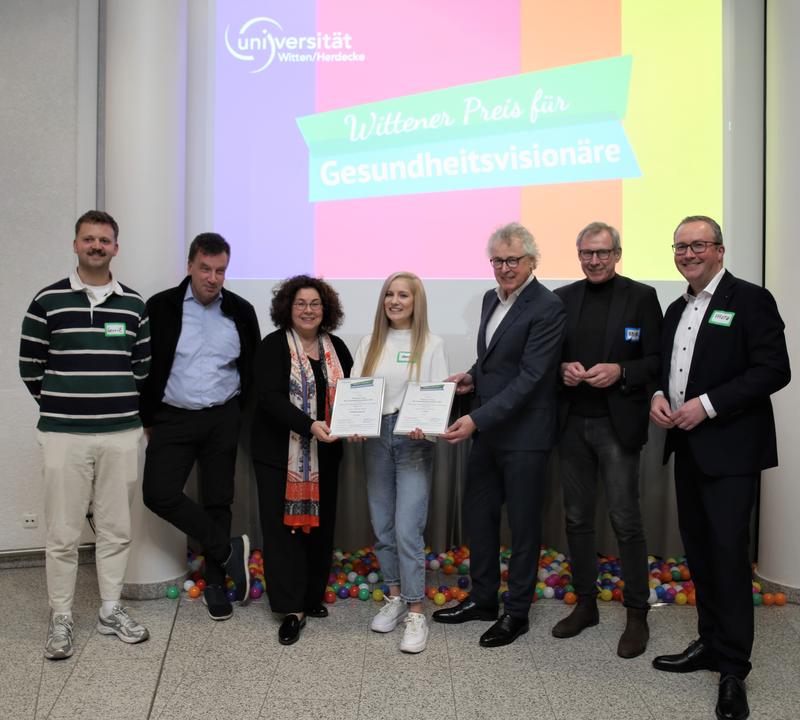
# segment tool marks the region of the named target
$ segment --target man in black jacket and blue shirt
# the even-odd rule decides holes
[[[667,431],[664,462],[675,452],[674,472],[679,526],[695,588],[699,638],[680,653],[655,657],[654,668],[669,672],[718,671],[720,675],[716,716],[724,720],[743,720],[750,715],[744,681],[749,672],[754,629],[749,541],[749,525],[761,471],[778,465],[776,435],[770,396],[790,381],[790,368],[783,323],[772,295],[764,288],[735,277],[722,266],[725,252],[721,228],[708,216],[689,216],[680,222],[673,235],[674,264],[688,282],[687,291],[666,309],[662,341],[662,370],[660,388],[651,399],[650,419]]]
[[[616,651],[620,657],[631,658],[644,653],[649,637],[647,621],[649,586],[647,551],[639,500],[639,452],[647,439],[649,399],[660,369],[660,345],[662,314],[655,289],[615,273],[622,251],[618,230],[602,222],[592,222],[579,232],[576,243],[580,263],[586,279],[558,288],[555,292],[563,301],[567,314],[566,333],[559,373],[564,386],[562,394],[562,435],[559,445],[561,475],[567,535],[578,603],[570,615],[558,622],[551,632],[557,638],[572,637],[600,621],[596,601],[597,568],[594,524],[598,479],[603,484],[611,522],[620,552],[627,622]]]
[[[157,294],[146,302],[151,321],[152,353],[151,373],[143,391],[141,413],[148,439],[143,485],[144,505],[200,543],[205,557],[204,599],[211,619],[224,620],[232,616],[232,606],[224,585],[226,573],[236,582],[235,599],[244,605],[249,599],[249,540],[247,535],[230,538],[235,467],[242,406],[249,388],[254,352],[260,338],[257,318],[252,304],[222,287],[231,252],[229,244],[217,233],[202,233],[191,242],[188,259],[188,276],[176,287]],[[201,504],[187,497],[183,490],[194,463],[197,462]]]

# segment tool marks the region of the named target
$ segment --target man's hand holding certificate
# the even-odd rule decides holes
[[[353,436],[370,437],[380,436],[384,386],[384,378],[358,378],[354,379],[340,379],[337,383],[331,422],[331,435],[339,437],[349,437]]]
[[[418,428],[426,435],[434,436],[443,434],[447,430],[456,384],[452,382],[428,383],[421,383],[409,382],[405,394],[393,433],[406,435]]]

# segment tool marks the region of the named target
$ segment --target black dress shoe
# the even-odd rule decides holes
[[[301,629],[306,626],[306,618],[299,619],[297,615],[290,614],[285,617],[279,628],[278,637],[280,644],[285,645],[290,645],[295,643],[299,638]]]
[[[718,671],[718,665],[716,659],[713,655],[710,647],[701,640],[696,640],[689,645],[686,650],[679,654],[658,656],[652,660],[652,664],[655,669],[668,672],[683,673],[705,670]]]
[[[304,615],[314,618],[324,618],[329,616],[328,609],[324,605],[320,604],[304,611]]]
[[[529,631],[529,623],[527,617],[523,618],[516,618],[505,612],[500,618],[492,627],[481,636],[479,644],[484,647],[497,647],[507,645],[515,641],[517,637]]]
[[[435,611],[432,616],[433,620],[436,622],[448,624],[457,624],[474,620],[493,621],[497,619],[498,611],[498,607],[488,607],[480,606],[474,601],[470,599],[466,599],[455,606]]]
[[[718,702],[716,706],[716,717],[720,720],[744,720],[749,717],[749,709],[744,681],[732,675],[725,675],[721,680],[719,686]]]

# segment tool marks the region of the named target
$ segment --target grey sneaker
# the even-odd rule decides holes
[[[128,609],[123,607],[117,603],[114,607],[110,616],[106,617],[99,615],[96,627],[97,631],[105,635],[115,635],[124,642],[133,644],[147,640],[149,637],[149,633],[147,629],[135,621],[128,613]]]
[[[70,616],[63,614],[58,614],[52,613],[50,620],[44,654],[46,658],[53,660],[65,659],[70,657],[73,653],[72,633],[74,624]]]

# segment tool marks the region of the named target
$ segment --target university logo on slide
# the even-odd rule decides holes
[[[260,73],[276,61],[283,63],[336,62],[363,62],[366,58],[364,54],[356,52],[353,47],[351,34],[339,31],[300,35],[288,35],[278,21],[270,17],[260,16],[245,21],[237,31],[232,32],[230,23],[226,26],[224,34],[225,45],[230,55],[241,62],[253,65],[252,73]]]
[[[256,65],[255,69],[251,70],[252,73],[261,72],[272,64],[276,54],[276,44],[270,28],[275,28],[283,33],[283,29],[277,21],[268,17],[255,17],[246,21],[240,28],[234,42],[235,48],[231,45],[230,34],[230,24],[225,28],[224,39],[229,53],[238,60]]]

